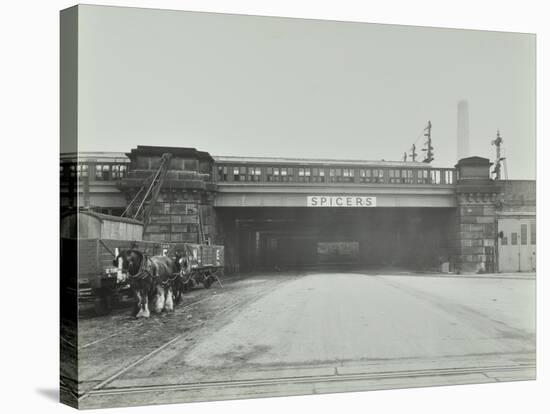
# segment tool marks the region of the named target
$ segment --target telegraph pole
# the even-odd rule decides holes
[[[434,160],[433,154],[433,150],[431,136],[431,132],[432,126],[431,121],[428,121],[428,124],[424,131],[425,131],[424,135],[427,139],[426,144],[427,144],[427,148],[422,149],[422,151],[426,151],[426,156],[424,160],[422,161],[425,163],[429,163]]]
[[[496,181],[501,179],[501,162],[505,160],[505,158],[501,156],[501,147],[503,140],[501,136],[500,137],[500,132],[497,128],[497,135],[496,139],[491,141],[491,145],[495,145],[496,149],[496,157],[494,170],[491,172],[496,175],[495,176]]]
[[[413,162],[415,162],[417,155],[416,151],[416,147],[415,144],[413,144],[411,149],[411,153],[409,155],[411,158]]]

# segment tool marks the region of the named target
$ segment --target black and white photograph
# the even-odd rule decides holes
[[[60,12],[61,78],[60,227],[61,247],[61,399],[78,409],[529,380],[536,379],[536,226],[535,35],[531,34],[85,5],[79,5]]]
[[[60,12],[61,125],[60,170],[61,328],[60,392],[62,402],[81,409],[531,380],[536,380],[536,289],[537,255],[536,207],[536,35],[528,33],[474,30],[121,7],[78,5]]]

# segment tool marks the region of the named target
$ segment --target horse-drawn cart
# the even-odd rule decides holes
[[[176,252],[180,268],[180,276],[184,291],[188,290],[201,284],[208,289],[213,283],[217,282],[221,285],[220,276],[223,276],[224,262],[224,247],[217,245],[208,245],[187,243],[182,246],[182,252]]]
[[[223,275],[224,259],[224,247],[206,244],[153,242],[141,240],[142,230],[141,222],[131,219],[105,215],[89,211],[80,211],[62,216],[61,233],[62,251],[75,251],[78,258],[76,269],[72,270],[70,275],[62,275],[68,282],[64,294],[71,295],[77,294],[79,309],[84,310],[92,308],[97,315],[104,315],[125,302],[134,303],[136,299],[127,274],[122,268],[122,263],[116,263],[115,259],[122,251],[135,249],[147,256],[169,256],[176,264],[173,276],[175,292],[179,298],[183,292],[201,285],[208,289],[215,282],[221,283],[219,278]],[[76,230],[78,225],[78,239]]]

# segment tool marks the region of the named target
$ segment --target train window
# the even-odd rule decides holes
[[[125,177],[126,175],[126,166],[124,165],[113,165],[111,168],[111,178],[114,179],[120,179]]]
[[[428,170],[418,170],[418,183],[423,184],[427,184],[428,182]]]
[[[330,182],[336,182],[340,181],[340,178],[342,174],[342,170],[340,169],[331,168],[329,171]]]
[[[531,221],[530,224],[530,243],[531,245],[535,245],[536,243],[536,223],[535,221]]]
[[[88,165],[83,164],[83,165],[80,164],[76,166],[76,174],[78,178],[81,178],[88,177]]]
[[[372,173],[370,169],[360,169],[359,172],[360,182],[366,183],[371,182],[371,173]]]
[[[412,184],[413,180],[413,171],[411,170],[402,170],[401,172],[402,180],[400,180],[404,183],[408,184]]]
[[[521,245],[527,245],[527,224],[521,224],[520,230],[521,232],[521,237],[520,239]]]
[[[354,170],[352,169],[343,169],[342,172],[343,180],[341,181],[348,182],[353,182],[354,172]]]
[[[397,183],[401,182],[400,177],[400,170],[389,169],[389,182],[392,183]]]
[[[267,181],[278,181],[279,179],[279,169],[277,168],[271,167],[267,167],[266,169]]]
[[[311,181],[316,182],[323,182],[324,180],[324,169],[320,168],[312,168],[311,170],[311,174],[312,176]]]
[[[281,168],[281,176],[287,176],[287,168]]]
[[[517,244],[518,234],[516,232],[512,232],[511,235],[511,244],[513,245],[517,245],[518,243]]]
[[[373,182],[378,183],[384,183],[384,170],[380,169],[374,169],[372,173],[373,173]]]
[[[251,181],[260,181],[261,169],[258,167],[249,167],[248,170],[248,180]]]
[[[287,173],[288,177],[285,178],[285,181],[293,181],[294,169],[289,167],[288,169],[287,167]]]
[[[219,166],[218,169],[218,180],[221,181],[227,181],[228,169],[226,166]]]
[[[299,168],[297,169],[298,173],[298,181],[302,182],[306,181],[309,182],[310,180],[311,173],[311,169],[309,168]]]
[[[275,167],[268,167],[267,170],[267,180],[270,181],[279,181],[280,179],[279,174],[280,176],[280,172],[279,168]]]
[[[98,180],[108,180],[110,175],[110,166],[108,165],[96,165],[96,171],[95,178]]]
[[[432,184],[440,184],[441,182],[441,175],[439,170],[431,170],[430,173],[430,180]]]
[[[234,167],[233,170],[233,180],[236,181],[240,181],[240,171],[239,167]]]
[[[453,170],[446,170],[445,173],[445,183],[448,184],[453,184],[454,182],[454,177]]]

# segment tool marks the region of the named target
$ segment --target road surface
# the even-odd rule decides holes
[[[141,323],[121,315],[82,322],[79,345],[81,349],[82,407],[116,406],[229,398],[331,392],[532,379],[535,375],[535,279],[524,275],[465,277],[426,275],[384,275],[353,273],[309,273],[250,277],[230,283],[223,289],[196,291],[196,298],[179,307],[174,314],[153,317]]]

